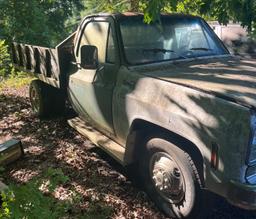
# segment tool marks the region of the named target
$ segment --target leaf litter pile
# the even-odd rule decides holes
[[[11,138],[16,138],[22,140],[23,145],[25,152],[25,157],[6,167],[4,171],[1,175],[1,180],[7,184],[25,185],[31,181],[39,179],[46,173],[52,172],[56,177],[56,172],[61,172],[62,178],[52,191],[49,186],[49,181],[45,180],[40,185],[40,191],[46,196],[52,196],[56,202],[71,201],[62,218],[166,218],[157,209],[144,192],[139,183],[137,183],[134,175],[129,172],[135,172],[131,170],[128,171],[101,150],[97,148],[87,139],[68,126],[65,118],[46,120],[40,120],[32,115],[27,92],[28,88],[25,86],[18,89],[6,87],[0,91],[0,143]],[[210,214],[209,219],[251,219],[256,218],[256,213],[242,210],[233,206],[229,205],[225,200],[219,199]]]

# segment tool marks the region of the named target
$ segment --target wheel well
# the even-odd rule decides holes
[[[135,163],[141,158],[141,154],[147,141],[149,137],[159,137],[169,141],[186,152],[192,159],[196,167],[198,172],[201,185],[204,186],[204,160],[202,155],[200,151],[196,145],[187,139],[182,136],[162,127],[147,121],[139,119],[136,119],[132,124],[129,135],[128,134],[125,156],[125,162],[128,164]]]

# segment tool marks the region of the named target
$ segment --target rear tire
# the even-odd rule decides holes
[[[210,202],[203,193],[203,192],[200,186],[200,181],[196,167],[188,154],[173,144],[163,139],[157,138],[152,138],[147,141],[143,158],[140,164],[140,171],[144,184],[146,190],[150,197],[163,212],[169,217],[178,219],[182,218],[193,219],[205,218],[208,210],[206,205]]]
[[[52,116],[61,115],[65,110],[65,98],[63,93],[59,90],[37,79],[35,80],[34,80],[30,83],[29,94],[32,110],[35,115],[40,118],[47,118]]]

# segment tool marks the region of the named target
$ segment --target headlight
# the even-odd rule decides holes
[[[256,114],[253,114],[251,117],[251,138],[249,146],[248,161],[249,165],[256,164]]]

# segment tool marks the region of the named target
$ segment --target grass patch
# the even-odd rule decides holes
[[[90,218],[98,219],[102,219],[111,218],[111,217],[113,214],[113,208],[104,204],[105,203],[99,202],[91,202],[89,206],[87,212],[79,219],[92,219]]]
[[[47,170],[27,183],[20,185],[10,184],[8,190],[0,193],[0,197],[3,203],[0,202],[0,218],[7,219],[36,219],[34,218],[47,219],[74,218],[80,219],[102,219],[109,218],[113,215],[114,209],[101,201],[95,201],[91,200],[87,208],[84,212],[79,211],[79,205],[82,199],[79,193],[73,192],[70,200],[59,200],[53,197],[53,193],[58,186],[66,184],[70,181],[69,177],[64,174],[61,168],[53,169],[55,168],[48,168]]]
[[[57,200],[49,194],[44,194],[39,188],[42,183],[46,180],[50,180],[48,186],[50,191],[53,192],[56,187],[60,185],[69,181],[68,177],[64,175],[61,169],[55,169],[49,168],[43,176],[32,180],[26,184],[18,185],[11,184],[8,191],[2,192],[1,197],[3,202],[0,208],[0,218],[9,219],[30,219],[34,218],[47,219],[56,219],[60,218],[66,214],[67,210],[71,207],[71,203],[67,201],[59,201]]]
[[[10,88],[15,88],[17,89],[27,85],[29,85],[29,84],[34,78],[33,74],[24,72],[19,72],[17,73],[9,76],[9,77],[1,79],[3,80],[1,81],[0,82],[0,91],[5,88],[12,87]]]

